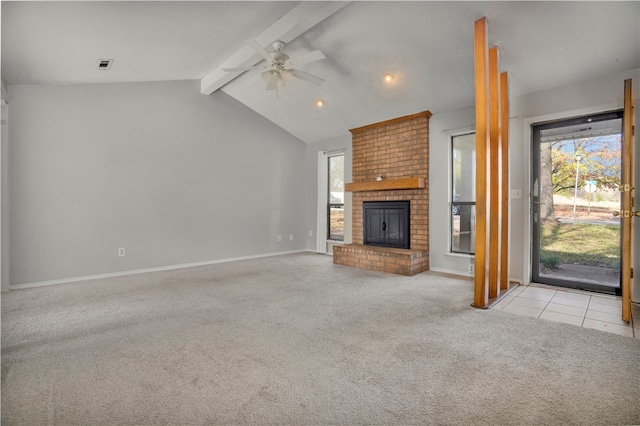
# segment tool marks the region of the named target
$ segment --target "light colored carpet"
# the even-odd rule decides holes
[[[358,424],[511,424],[515,425],[640,424],[640,341],[594,330],[513,315],[503,311],[472,309],[472,281],[430,273],[404,277],[332,265],[330,256],[306,253],[171,271],[13,291],[2,295],[2,425],[201,424],[281,424],[285,425]]]

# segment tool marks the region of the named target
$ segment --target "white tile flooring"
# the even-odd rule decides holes
[[[516,314],[576,325],[582,327],[596,329],[629,337],[640,338],[640,306],[632,305],[632,317],[636,319],[635,324],[621,321],[621,301],[620,297],[560,288],[535,285],[518,286],[492,307],[492,309],[497,309]]]

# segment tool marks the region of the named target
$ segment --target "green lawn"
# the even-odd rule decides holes
[[[620,227],[615,225],[608,225],[561,223],[548,223],[541,226],[541,234],[540,251],[541,263],[549,262],[553,267],[559,264],[576,264],[606,267],[619,268],[620,262]]]

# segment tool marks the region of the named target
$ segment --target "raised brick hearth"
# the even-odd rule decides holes
[[[428,270],[429,265],[428,252],[421,250],[388,248],[356,244],[351,244],[347,245],[334,247],[334,263],[364,269],[373,270],[410,276]],[[336,260],[336,249],[338,249],[338,260]]]
[[[428,177],[428,124],[431,113],[426,111],[420,113],[370,125],[352,130],[352,170],[353,182],[346,185],[346,191],[352,190],[352,234],[353,244],[340,246],[336,245],[333,249],[334,263],[353,267],[406,275],[414,275],[429,269],[428,214],[428,185],[413,183],[426,181]],[[363,244],[363,201],[391,201],[408,200],[410,204],[410,249],[404,249],[377,247]],[[377,176],[383,176],[383,181],[377,181]],[[403,189],[389,189],[399,187]]]

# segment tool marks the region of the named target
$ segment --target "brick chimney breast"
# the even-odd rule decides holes
[[[353,191],[352,202],[352,234],[353,244],[334,247],[334,263],[363,269],[367,269],[406,275],[413,275],[429,269],[428,176],[429,119],[432,115],[428,110],[420,113],[381,122],[350,130],[352,134],[352,171],[353,183],[380,182],[380,190]],[[404,201],[410,201],[410,249],[402,249],[377,247],[363,244],[363,201]],[[423,188],[394,189],[390,190],[382,188],[385,182],[409,177],[414,178],[423,178],[426,183]]]

